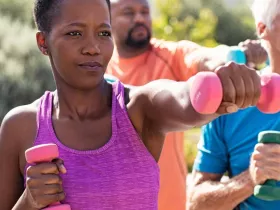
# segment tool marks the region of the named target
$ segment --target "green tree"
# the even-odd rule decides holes
[[[33,18],[32,14],[33,2],[35,1],[31,0],[0,0],[0,12],[1,16],[8,16],[13,20],[19,20],[24,23],[30,24],[30,25],[34,26],[32,19]]]
[[[186,40],[190,40],[199,44],[206,46],[212,47],[218,45],[214,38],[217,21],[216,17],[210,9],[201,9],[197,15],[194,11],[195,5],[191,8],[186,7],[186,3],[181,0],[157,0],[156,3],[158,14],[153,22],[153,27],[155,36],[159,38],[164,39],[176,41],[185,39]]]
[[[154,7],[155,7],[154,29],[156,37],[172,40],[176,40],[187,39],[196,42],[205,46],[214,46],[218,44],[223,44],[231,46],[247,39],[256,39],[254,21],[251,12],[246,4],[239,4],[235,7],[231,8],[226,7],[223,0],[198,0],[194,1],[186,0],[156,0]]]
[[[7,17],[0,17],[1,22],[0,27],[0,93],[1,97],[0,110],[0,122],[1,122],[5,114],[11,109],[16,106],[30,103],[43,94],[45,90],[53,90],[55,86],[52,77],[51,70],[46,58],[42,56],[36,45],[35,37],[36,31],[28,25],[24,25],[19,21],[13,21]]]

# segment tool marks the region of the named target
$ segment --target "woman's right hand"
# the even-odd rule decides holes
[[[62,173],[67,173],[63,163],[63,160],[57,159],[49,163],[41,163],[27,168],[26,177],[26,183],[25,196],[26,200],[30,206],[35,209],[41,209],[51,204],[59,201],[64,200],[65,196],[62,185],[62,180],[59,174]]]

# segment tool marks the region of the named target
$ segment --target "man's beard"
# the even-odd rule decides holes
[[[131,29],[130,30],[128,33],[127,39],[125,40],[125,44],[130,47],[136,49],[142,49],[148,46],[150,42],[151,37],[151,33],[149,29],[143,24],[138,24],[136,25]],[[140,26],[143,27],[147,30],[147,36],[145,38],[138,40],[133,39],[133,38],[132,34],[134,29]]]

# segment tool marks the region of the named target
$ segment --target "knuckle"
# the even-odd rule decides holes
[[[268,171],[267,174],[267,178],[272,179],[276,179],[276,181],[279,177],[278,173],[272,171]]]
[[[217,68],[216,73],[216,74],[220,75],[222,73],[226,70],[228,64],[221,66]]]
[[[26,170],[26,174],[28,177],[32,176],[33,172],[33,166],[29,166]]]
[[[51,177],[51,181],[54,183],[60,184],[62,181],[60,177],[61,176],[55,175]]]
[[[59,193],[63,192],[63,188],[61,184],[58,184],[57,187],[57,192]]]
[[[232,97],[232,94],[230,90],[225,88],[224,88],[223,93],[224,95],[224,99],[229,100],[228,99]],[[226,101],[228,102],[230,101]]]
[[[259,153],[254,152],[251,157],[253,166],[255,164],[255,160],[257,160],[259,155],[257,154]]]
[[[58,177],[58,183],[61,184],[62,184],[62,178],[60,176],[56,176]]]
[[[239,64],[239,67],[244,70],[247,70],[249,68],[244,64]]]
[[[264,145],[260,144],[258,144],[255,146],[255,150],[254,155],[255,155],[259,154],[256,152],[261,152],[263,149]]]
[[[49,170],[56,174],[58,174],[59,173],[57,165],[54,163],[50,163],[49,168]]]
[[[59,193],[61,194],[60,199],[60,200],[64,200],[66,197],[66,196],[65,192],[61,192],[63,193]]]
[[[246,39],[244,43],[247,44],[251,43],[253,41],[249,39]]]
[[[52,194],[56,194],[54,193],[58,194],[63,192],[63,186],[60,184],[56,184],[55,186],[54,184],[50,190]]]
[[[30,187],[31,186],[33,185],[33,179],[29,177],[27,177],[26,180],[26,185]]]
[[[61,201],[65,199],[65,193],[63,192],[59,193],[58,192],[55,196],[55,200],[57,201]]]
[[[236,95],[236,99],[239,100],[243,99],[244,95],[244,93],[240,91],[239,90],[237,87]]]
[[[231,61],[229,62],[228,62],[227,66],[232,67],[236,66],[236,63],[232,61]]]

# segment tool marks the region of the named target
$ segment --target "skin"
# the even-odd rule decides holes
[[[149,44],[143,46],[138,48],[134,48],[129,46],[124,43],[127,38],[130,30],[133,30],[131,35],[133,40],[138,41],[148,39],[149,34],[152,35],[152,21],[149,4],[147,0],[131,0],[127,1],[123,0],[111,0],[112,10],[112,21],[113,33],[115,41],[115,44],[117,48],[119,55],[126,58],[134,57],[143,53],[149,49]]]
[[[102,0],[67,0],[61,5],[59,18],[55,19],[49,34],[38,32],[36,38],[39,48],[43,54],[49,57],[57,87],[54,95],[52,121],[57,137],[65,146],[78,150],[93,150],[99,148],[111,138],[111,100],[112,86],[105,81],[103,77],[108,63],[113,52],[113,41],[110,35],[111,31],[110,18],[107,3]],[[199,126],[208,122],[223,114],[235,111],[239,108],[256,105],[260,94],[260,81],[255,71],[246,67],[231,63],[216,70],[224,88],[224,98],[216,114],[208,115],[201,115],[194,110],[189,98],[189,91],[192,79],[187,82],[177,82],[166,80],[158,80],[141,87],[128,87],[125,92],[126,106],[131,121],[146,147],[157,162],[159,158],[166,134],[172,131],[183,131],[195,126]],[[0,133],[0,192],[4,192],[0,198],[0,205],[2,210],[38,210],[56,201],[63,200],[65,195],[62,186],[62,181],[59,177],[58,173],[65,173],[67,169],[63,168],[63,160],[58,159],[51,163],[32,166],[27,169],[27,178],[25,190],[23,178],[26,163],[24,154],[25,150],[33,146],[33,142],[36,137],[36,115],[39,103],[36,101],[31,104],[15,108],[8,113],[2,123]],[[89,71],[88,67],[81,67],[81,64],[90,61],[99,62],[100,66],[96,71]],[[80,139],[84,139],[82,145]]]
[[[225,182],[221,182],[221,178],[223,174],[206,173],[195,170],[193,172],[193,180],[190,191],[189,201],[187,206],[189,210],[223,210],[232,209],[240,203],[252,195],[254,190],[254,187],[259,184],[263,184],[268,179],[280,180],[280,170],[279,166],[280,158],[280,145],[274,144],[257,144],[251,158],[250,165],[246,171],[235,177]],[[274,20],[271,28],[268,28],[265,24],[261,22],[257,24],[257,33],[267,47],[268,54],[270,59],[271,72],[280,73],[280,60],[276,58],[280,56],[279,38],[280,34],[280,16],[278,15]]]

